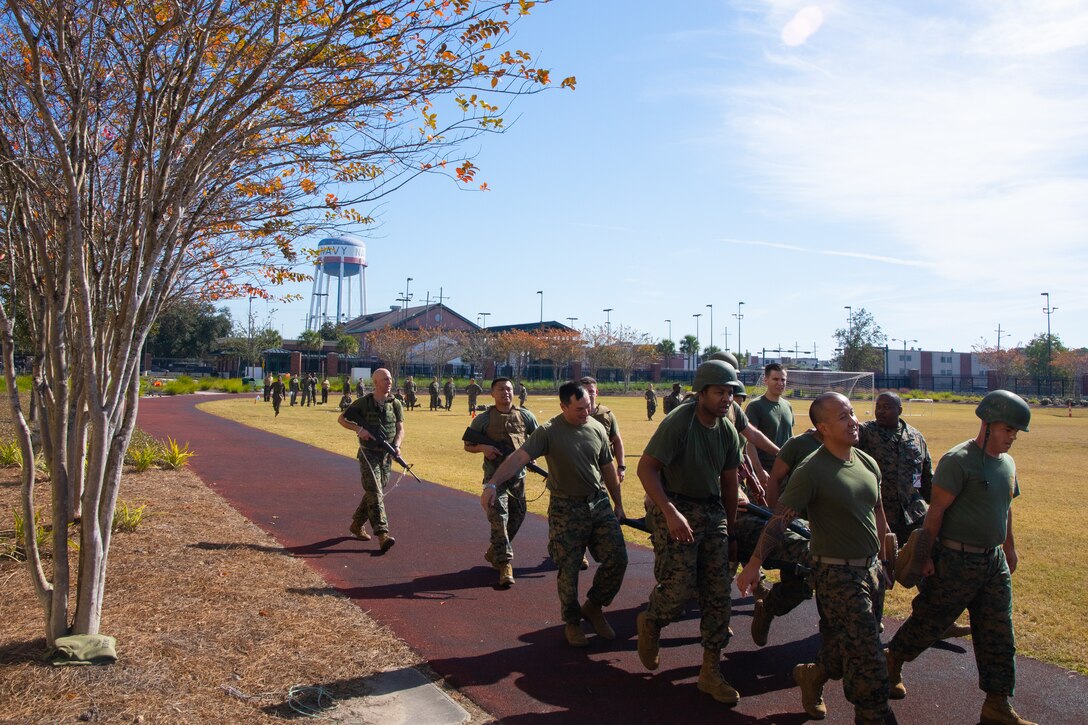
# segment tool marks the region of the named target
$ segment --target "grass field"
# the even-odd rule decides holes
[[[1015,613],[1019,652],[1088,675],[1088,538],[1088,497],[1078,493],[1084,469],[1088,466],[1088,411],[1075,409],[1070,419],[1065,409],[1034,409],[1030,433],[1022,434],[1013,448],[1023,495],[1014,503],[1014,524],[1021,568],[1013,576]],[[406,414],[406,438],[402,453],[420,478],[475,494],[480,491],[481,456],[463,452],[461,436],[468,421],[466,398],[458,396],[451,413],[416,410]],[[355,456],[355,438],[336,424],[336,406],[304,408],[283,406],[280,418],[273,418],[271,405],[244,397],[201,404],[203,410],[258,428],[348,456]],[[625,509],[635,515],[642,513],[643,490],[634,474],[638,458],[661,417],[660,411],[653,422],[647,421],[642,397],[605,397],[600,400],[617,414],[630,474],[623,487]],[[915,415],[905,419],[924,434],[935,460],[952,446],[974,436],[978,425],[973,405],[935,404],[910,406]],[[545,514],[548,500],[541,477],[531,475],[527,484],[530,511]],[[531,396],[528,406],[542,422],[559,412],[556,396]],[[886,613],[900,618],[909,613],[910,592],[898,587],[890,594]],[[808,427],[807,400],[796,403],[797,434]],[[624,528],[630,542],[647,546],[646,535]],[[480,541],[486,541],[486,521],[480,512]]]

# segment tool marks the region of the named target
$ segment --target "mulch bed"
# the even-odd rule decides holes
[[[134,505],[147,504],[145,518],[135,532],[113,535],[101,632],[117,637],[119,660],[112,666],[55,668],[43,663],[43,615],[35,597],[25,563],[0,557],[0,723],[123,722],[153,723],[275,722],[299,717],[288,694],[292,686],[322,686],[335,698],[366,694],[364,678],[382,670],[418,666],[429,674],[419,655],[343,597],[330,593],[323,579],[223,501],[188,471],[150,471],[125,475],[120,498]],[[18,469],[0,470],[0,551],[8,550],[13,542],[11,510],[19,505]],[[471,713],[474,724],[491,719],[455,691],[446,690]],[[44,496],[48,480],[37,487]],[[303,698],[313,704],[313,690]]]

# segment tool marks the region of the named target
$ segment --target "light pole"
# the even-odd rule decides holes
[[[602,310],[606,313],[606,328],[607,334],[609,338],[611,337],[610,318],[610,313],[615,308],[606,308]]]
[[[906,359],[907,347],[909,343],[916,343],[919,341],[916,339],[902,339],[892,338],[892,342],[903,342],[903,349],[904,353],[903,358],[903,368],[901,374],[907,374]]]
[[[483,321],[482,327],[485,329],[487,328],[487,317],[493,313],[487,312],[480,312],[478,314]]]
[[[578,320],[580,318],[576,317],[568,317],[566,318],[570,323],[571,328],[574,329],[574,322]]]
[[[997,334],[997,352],[1000,353],[1001,351],[1001,340],[1002,334],[1008,335],[1009,334],[1007,330],[1003,330],[999,322],[999,327],[995,331]]]
[[[739,357],[743,354],[741,344],[741,321],[744,317],[741,313],[741,307],[746,303],[741,300],[738,304],[738,312],[733,315],[737,321],[737,348],[738,362],[741,362]],[[742,368],[747,366],[742,362],[741,364]]]
[[[1051,326],[1050,315],[1059,308],[1051,306],[1049,292],[1044,292],[1040,295],[1046,297],[1046,306],[1043,310],[1047,317],[1047,379],[1048,385],[1047,396],[1051,395],[1052,391],[1052,384],[1051,355],[1052,349]]]
[[[538,290],[537,293],[540,297],[540,325],[542,329],[543,315],[543,290]]]
[[[672,320],[670,319],[666,319],[665,322],[668,323],[669,327],[669,335],[668,339],[672,342]]]
[[[710,309],[710,342],[709,347],[714,347],[714,337],[713,330],[714,326],[713,317],[713,304],[707,304],[706,307]]]
[[[847,318],[848,326],[847,330],[848,332],[848,339],[852,332],[852,306],[844,306],[844,309],[846,309],[848,314]]]
[[[403,318],[407,320],[408,312],[407,314],[408,304],[411,299],[411,296],[409,292],[410,287],[410,283],[414,278],[408,277],[406,281],[406,286],[404,296],[404,311]]]
[[[699,318],[701,317],[701,313],[694,313],[693,316],[696,322],[696,347],[694,359],[693,363],[698,361],[699,351],[701,348],[701,344],[699,332]]]
[[[250,295],[248,299],[248,328],[250,352],[252,356],[250,363],[252,365],[257,357],[256,350],[253,349],[254,342],[253,325],[252,300],[257,297],[254,295]]]

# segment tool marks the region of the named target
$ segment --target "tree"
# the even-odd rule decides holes
[[[220,339],[219,348],[225,352],[238,355],[242,362],[255,366],[263,362],[263,351],[282,347],[283,342],[281,334],[270,326],[261,330],[256,331],[252,337],[246,332],[236,331],[236,334],[230,337]]]
[[[694,362],[700,350],[700,344],[695,335],[688,334],[681,340],[680,347],[680,352],[688,357],[690,366],[693,367],[695,366]]]
[[[647,367],[655,358],[655,347],[652,343],[650,336],[625,325],[621,325],[613,330],[614,341],[613,346],[613,360],[623,375],[625,392],[629,390],[631,377],[634,370]]]
[[[349,334],[341,333],[336,337],[337,343],[336,349],[339,354],[350,356],[355,355],[359,349],[359,342],[357,338]]]
[[[344,325],[329,321],[325,321],[318,330],[323,340],[338,340],[344,329]]]
[[[389,369],[394,382],[398,380],[401,368],[407,365],[410,353],[419,344],[421,339],[418,331],[390,327],[377,330],[367,333],[364,339],[369,352],[376,357]]]
[[[444,366],[459,355],[460,343],[456,335],[450,331],[443,328],[419,328],[420,342],[417,352],[422,355],[424,361],[431,369],[433,376],[441,376]]]
[[[233,325],[229,311],[225,307],[217,310],[211,303],[190,298],[184,298],[173,302],[164,308],[149,334],[144,351],[156,357],[179,358],[201,358],[211,351],[219,338],[230,335]]]
[[[494,362],[496,356],[493,342],[494,336],[485,330],[461,331],[457,336],[461,352],[461,360],[471,366],[473,376],[477,375],[475,368],[485,368],[490,363]]]
[[[862,372],[882,372],[884,368],[884,348],[886,337],[869,312],[864,307],[851,311],[848,328],[835,330],[834,335],[841,351],[835,359],[840,370]]]
[[[1063,376],[1073,379],[1073,387],[1075,398],[1079,401],[1085,393],[1084,386],[1085,379],[1088,374],[1088,349],[1082,348],[1076,350],[1066,350],[1056,355],[1054,363],[1055,369],[1061,372]]]
[[[497,358],[512,367],[512,377],[516,380],[520,380],[531,357],[538,352],[538,338],[533,334],[524,330],[515,329],[507,331],[495,336],[494,343],[494,349]]]
[[[1040,332],[1033,337],[1023,349],[1025,361],[1026,372],[1038,380],[1046,380],[1054,376],[1049,367],[1057,357],[1067,350],[1056,333],[1050,336],[1051,343],[1048,349],[1046,332]]]
[[[669,368],[671,359],[676,351],[676,346],[673,340],[662,339],[657,343],[655,347],[658,354],[663,359],[665,368]]]
[[[599,325],[594,327],[585,327],[582,331],[582,337],[585,343],[585,354],[590,373],[598,376],[600,369],[614,366],[614,351],[613,347],[614,339],[610,327],[606,325]]]
[[[324,341],[321,333],[316,330],[305,330],[297,336],[297,341],[299,348],[306,351],[315,352],[323,349]]]
[[[381,198],[421,173],[437,173],[475,184],[476,167],[456,150],[469,137],[503,129],[501,100],[544,89],[551,79],[527,54],[504,47],[514,23],[508,3],[415,0],[308,2],[77,3],[72,0],[9,0],[0,11],[0,320],[0,342],[15,426],[24,460],[35,460],[31,432],[14,383],[14,345],[19,308],[25,309],[42,450],[50,472],[52,571],[48,576],[31,526],[26,541],[33,588],[45,612],[47,646],[66,633],[97,633],[100,623],[113,518],[124,456],[137,418],[139,354],[166,300],[188,291],[207,301],[238,294],[269,296],[265,286],[305,276],[292,271],[296,240],[321,230],[370,220],[357,206]],[[23,516],[35,521],[34,466],[23,472]],[[70,571],[67,525],[80,513],[77,571]],[[439,116],[438,103],[446,97],[453,114]],[[514,6],[522,16],[533,3]]]
[[[536,331],[538,355],[542,358],[550,361],[552,366],[552,379],[559,383],[561,369],[567,365],[572,365],[575,360],[581,360],[584,343],[580,333],[576,331],[563,329],[542,329]]]
[[[1025,359],[1021,350],[1013,348],[1006,348],[1002,349],[989,345],[985,338],[980,338],[979,342],[971,347],[977,355],[980,363],[988,369],[995,385],[999,388],[1005,388],[1009,380],[1025,370]]]

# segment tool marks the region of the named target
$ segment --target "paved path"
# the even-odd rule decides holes
[[[546,554],[546,520],[530,514],[516,541],[516,585],[505,591],[494,588],[495,574],[481,557],[487,545],[487,527],[476,496],[394,475],[386,506],[397,545],[383,557],[374,542],[360,542],[346,535],[351,514],[361,495],[356,461],[203,413],[194,406],[208,397],[181,396],[141,400],[139,427],[157,437],[174,436],[198,451],[190,464],[197,476],[283,545],[284,551],[307,561],[329,584],[305,593],[322,597],[338,589],[420,652],[446,680],[505,723],[667,722],[806,723],[790,674],[793,664],[811,660],[818,646],[815,605],[810,601],[773,625],[768,646],[758,649],[749,638],[752,599],[733,599],[733,637],[723,667],[726,677],[742,694],[741,704],[729,710],[695,689],[701,657],[696,612],[663,630],[660,669],[650,674],[638,663],[634,622],[653,584],[651,551],[629,546],[630,563],[622,592],[607,613],[619,637],[610,644],[591,635],[587,651],[566,646],[558,613],[554,570]],[[900,723],[976,723],[981,700],[970,640],[954,640],[935,647],[905,669],[909,698],[892,704]],[[1018,658],[1019,688],[1014,703],[1022,714],[1047,725],[1088,722],[1088,678],[1025,658]],[[830,723],[852,722],[852,709],[837,682],[826,687]],[[899,624],[888,620],[887,638]],[[460,456],[460,441],[450,443]]]

